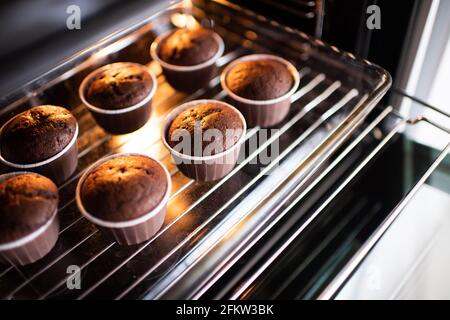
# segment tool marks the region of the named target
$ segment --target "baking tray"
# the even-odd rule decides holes
[[[255,239],[267,229],[262,229],[274,208],[282,203],[288,193],[313,173],[365,118],[391,85],[391,79],[388,73],[380,67],[296,30],[282,26],[276,22],[225,1],[195,1],[193,6],[185,2],[107,38],[69,59],[62,64],[20,90],[3,101],[0,111],[0,125],[12,116],[36,104],[56,104],[69,108],[78,119],[80,134],[78,140],[79,162],[76,174],[59,187],[61,197],[59,212],[61,223],[60,237],[54,249],[42,260],[24,267],[0,265],[0,297],[4,299],[109,299],[164,298],[167,291],[174,285],[183,281],[188,284],[178,291],[176,298],[190,297],[216,279],[238,259],[240,253],[250,250]],[[267,139],[254,151],[244,145],[241,151],[246,157],[228,176],[216,182],[198,183],[183,176],[172,162],[160,139],[162,119],[174,107],[186,101],[199,98],[226,99],[216,76],[207,87],[189,95],[176,91],[167,84],[158,65],[151,61],[148,52],[151,42],[159,34],[192,18],[210,25],[223,37],[227,49],[219,62],[221,69],[237,57],[251,53],[274,53],[293,62],[301,74],[300,87],[292,97],[293,104],[288,118],[271,131]],[[80,216],[74,201],[74,190],[79,177],[90,164],[101,158],[119,152],[141,152],[161,160],[171,173],[173,188],[166,219],[162,229],[150,240],[142,244],[128,247],[120,246],[103,235],[90,223]],[[79,84],[85,75],[99,66],[116,61],[129,61],[147,64],[158,77],[158,89],[154,97],[152,117],[145,127],[131,134],[112,136],[102,130],[79,100],[77,94]],[[68,267],[74,265],[80,267],[81,289],[68,289]],[[269,163],[261,164],[254,160],[271,148],[278,151]],[[248,129],[246,134],[247,140],[260,136],[260,127]],[[187,273],[195,267],[201,266],[195,276]]]

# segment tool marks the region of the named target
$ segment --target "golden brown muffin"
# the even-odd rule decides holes
[[[243,133],[243,123],[238,113],[226,105],[217,103],[205,103],[196,105],[181,112],[172,122],[168,131],[167,141],[171,147],[177,149],[177,146],[185,136],[189,138],[190,148],[183,148],[179,151],[189,155],[202,156],[212,155],[226,150],[234,145],[239,139]],[[210,141],[204,133],[210,129],[215,129],[220,131],[222,139]],[[201,151],[196,149],[194,139],[201,141]],[[208,154],[204,153],[208,146]]]
[[[168,185],[166,175],[162,167],[155,161],[146,157],[140,156],[122,156],[108,160],[97,167],[87,176],[82,185],[80,192],[81,200],[86,210],[92,215],[106,221],[125,221],[137,218],[149,212],[157,206],[162,200],[167,190]]]
[[[240,62],[229,71],[226,76],[226,83],[229,89],[238,96],[248,99],[255,100],[267,100],[277,98],[284,95],[291,89],[294,84],[294,79],[288,68],[282,63],[276,60],[270,59],[262,59],[258,60],[252,60]]]
[[[136,65],[132,65],[124,63],[113,63],[107,69],[99,73],[89,82],[85,95],[88,102],[96,107],[104,109],[123,109],[134,105],[145,99],[151,92],[153,85],[152,79],[148,72],[141,67]]]
[[[172,33],[161,41],[158,56],[164,61],[173,65],[188,66],[196,65],[204,62],[213,57],[217,53],[219,46],[213,35],[213,31],[204,28],[188,29],[179,29]]]
[[[21,164],[27,164],[39,162],[47,159],[55,155],[64,149],[70,142],[74,136],[76,131],[76,119],[69,111],[62,107],[47,105],[32,108],[14,117],[12,121],[7,124],[2,133],[1,140],[1,151],[4,158],[11,162]]]
[[[30,173],[14,176],[0,182],[0,243],[5,243],[19,239],[29,234],[38,229],[50,220],[57,208],[59,199],[57,188],[53,182],[47,178],[37,174]]]

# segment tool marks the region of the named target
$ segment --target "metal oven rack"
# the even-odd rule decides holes
[[[270,228],[273,213],[278,211],[294,193],[315,175],[317,170],[360,124],[388,89],[391,82],[389,74],[379,67],[308,36],[224,1],[213,1],[195,1],[194,6],[187,9],[182,6],[166,11],[106,40],[99,46],[86,50],[23,90],[28,93],[0,109],[0,123],[32,105],[49,103],[62,105],[70,108],[79,121],[80,133],[78,140],[79,164],[75,175],[59,187],[61,228],[60,237],[54,249],[43,259],[26,267],[0,266],[0,299],[27,299],[164,298],[172,286],[180,285],[177,297],[197,297],[244,253],[249,251],[256,240]],[[215,29],[225,40],[226,52],[218,63],[222,67],[239,56],[253,52],[272,52],[289,59],[301,71],[300,89],[293,95],[293,105],[289,117],[274,130],[266,141],[256,150],[241,149],[246,158],[226,177],[216,182],[198,183],[183,176],[178,170],[160,141],[160,127],[165,114],[182,102],[198,98],[226,99],[220,87],[218,78],[213,79],[208,86],[190,95],[174,91],[166,82],[158,65],[149,60],[148,47],[157,34],[176,25],[175,13],[194,16],[198,21],[214,19]],[[173,188],[165,223],[157,235],[145,243],[129,247],[120,246],[103,235],[91,224],[80,216],[74,201],[74,191],[78,178],[90,164],[109,154],[132,151],[148,154],[161,160],[171,172]],[[81,79],[92,69],[114,61],[133,61],[147,64],[158,76],[158,89],[154,98],[152,118],[144,128],[127,135],[111,136],[98,127],[88,111],[81,105],[76,93]],[[67,289],[67,266],[78,265],[81,270],[81,290]],[[277,147],[279,152],[270,163],[262,165],[254,162],[261,154]],[[259,137],[260,127],[247,130],[247,140]]]
[[[253,266],[246,260],[244,271],[236,282],[230,280],[227,288],[209,292],[208,297],[218,297],[230,299],[273,299],[289,297],[300,299],[308,298],[331,299],[335,297],[396,219],[421,187],[450,153],[450,130],[448,113],[422,103],[423,108],[428,108],[437,112],[438,117],[431,118],[420,116],[409,118],[404,116],[391,106],[377,106],[370,121],[366,121],[356,133],[345,143],[340,151],[320,172],[312,181],[308,181],[306,187],[296,192],[278,212],[274,213],[276,217],[272,223],[276,224],[281,216],[293,211],[290,218],[291,224],[285,221],[284,225],[292,227],[282,234]],[[339,197],[344,193],[351,194],[352,187],[372,163],[377,161],[387,149],[393,149],[403,146],[395,142],[401,141],[407,130],[417,126],[423,126],[432,137],[443,138],[439,148],[410,183],[403,184],[405,189],[400,194],[392,195],[392,208],[375,218],[371,210],[354,210],[346,215],[339,214],[337,207]],[[310,209],[307,204],[311,191],[321,187],[321,184],[332,176],[338,172],[339,179],[337,183],[328,183],[328,189],[321,201]],[[331,220],[330,215],[335,215],[336,225],[325,227],[322,235],[312,235],[314,226],[318,217],[329,216],[321,220]],[[372,231],[362,232],[368,236],[358,237],[362,229],[369,229],[374,220],[379,220]],[[292,210],[302,204],[308,215]],[[316,243],[309,248],[307,243],[311,242],[311,238],[319,238]],[[358,200],[354,194],[351,199],[357,208]],[[339,240],[338,234],[343,234],[344,240]],[[377,171],[379,175],[390,174],[385,172]],[[332,253],[325,253],[330,245]],[[300,249],[308,253],[300,253],[294,257]],[[314,273],[308,273],[307,269],[315,269]],[[401,94],[406,99],[417,99]],[[392,170],[398,169],[396,165],[392,165]],[[326,264],[319,256],[325,257]],[[288,289],[294,285],[297,289]],[[368,201],[361,199],[362,204]],[[285,266],[288,259],[289,267]],[[375,205],[369,201],[369,206]],[[387,157],[394,163],[394,159]],[[347,228],[347,232],[341,231]]]
[[[412,118],[408,118],[398,112],[391,106],[387,107],[379,118],[380,121],[388,117],[396,118],[395,124],[377,146],[356,170],[361,170],[365,163],[370,162],[377,154],[380,150],[388,144],[393,137],[403,132],[412,126],[423,125],[427,127],[429,133],[434,136],[441,135],[446,138],[437,152],[437,155],[432,158],[431,162],[423,174],[413,185],[404,196],[370,236],[362,245],[351,259],[345,265],[318,297],[320,299],[331,299],[336,297],[336,296],[374,247],[404,210],[419,190],[427,181],[437,168],[450,153],[450,115],[446,112],[408,94],[400,90],[396,90],[398,95],[402,96],[406,99],[410,99],[421,105],[425,109],[430,109],[435,112],[438,116],[439,121],[428,117],[419,115]],[[349,181],[359,172],[355,171],[348,180]]]
[[[262,6],[267,5],[267,12],[269,9],[272,16],[288,16],[297,21],[306,30],[317,38],[321,38],[323,27],[323,20],[325,12],[325,0],[292,0],[280,1],[260,0],[253,3],[245,3],[245,1],[240,1],[248,5],[253,5],[252,10],[254,7],[259,8]],[[235,2],[239,3],[241,2],[237,1]]]

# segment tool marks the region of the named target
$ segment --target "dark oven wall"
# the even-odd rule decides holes
[[[0,20],[2,24],[0,31],[0,82],[0,108],[4,106],[2,101],[10,101],[4,97],[10,95],[17,89],[60,64],[69,57],[117,31],[130,26],[166,8],[171,4],[181,0],[132,0],[128,1],[112,0],[99,0],[95,1],[81,0],[37,0],[33,1],[17,0],[15,1],[1,1],[0,6]],[[80,10],[80,29],[68,29],[67,24],[70,15],[74,12],[71,6],[77,6]]]
[[[115,31],[154,13],[177,1],[137,0],[128,1],[106,0],[91,2],[83,0],[67,1],[40,0],[31,2],[22,0],[0,3],[0,21],[9,28],[0,28],[0,43],[9,44],[0,48],[0,97],[3,97],[52,68],[71,55]],[[386,68],[394,78],[410,19],[419,0],[390,1],[386,0],[348,0],[344,1],[330,0],[229,0],[235,3],[300,30],[322,37],[325,41],[345,50],[355,53]],[[381,30],[370,31],[365,26],[366,16],[366,7],[375,3],[381,8]],[[79,5],[82,10],[81,30],[66,30],[67,6],[71,4]]]
[[[339,48],[353,53],[379,65],[388,70],[395,80],[396,73],[403,47],[406,42],[409,26],[419,1],[415,0],[394,1],[386,0],[347,0],[343,1],[335,0],[231,0],[231,1],[292,27],[320,37],[325,41]],[[381,29],[369,30],[366,25],[367,18],[371,15],[366,13],[367,8],[372,5],[377,5],[380,9]]]

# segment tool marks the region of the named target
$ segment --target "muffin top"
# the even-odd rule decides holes
[[[69,111],[64,108],[50,105],[44,105],[32,108],[14,117],[5,127],[2,133],[0,144],[3,157],[10,162],[21,164],[29,164],[45,160],[53,156],[64,149],[69,143],[75,135],[77,122],[75,118]]]
[[[158,54],[161,60],[174,65],[185,66],[190,66],[202,63],[213,57],[219,49],[219,45],[214,37],[213,31],[203,28],[189,29],[183,28],[175,31],[161,41]]]
[[[259,60],[252,60],[240,62],[229,71],[226,76],[226,83],[229,89],[238,96],[248,99],[255,100],[265,100],[274,99],[284,95],[291,89],[294,83],[294,79],[291,73],[284,63],[271,59],[261,59]]]
[[[144,67],[123,63],[115,63],[110,65],[104,70],[95,75],[90,81],[85,92],[85,97],[88,102],[96,107],[104,109],[123,109],[134,105],[140,102],[147,97],[150,93],[154,84],[151,77]]]
[[[157,206],[163,199],[168,187],[168,184],[164,170],[156,161],[143,156],[120,156],[106,161],[98,166],[92,171],[88,175],[81,186],[80,193],[81,200],[86,210],[92,215],[100,219],[107,221],[125,221],[137,218],[149,212]]]
[[[57,208],[59,199],[57,188],[53,182],[47,178],[37,174],[27,173],[11,177],[0,182],[0,243],[5,243],[19,239],[33,232],[50,220]]]
[[[234,110],[226,105],[218,103],[205,103],[196,105],[185,110],[178,114],[172,122],[168,131],[167,141],[170,146],[179,152],[193,156],[207,156],[222,152],[235,145],[243,133],[243,123],[238,113]],[[196,148],[201,146],[201,151]]]

